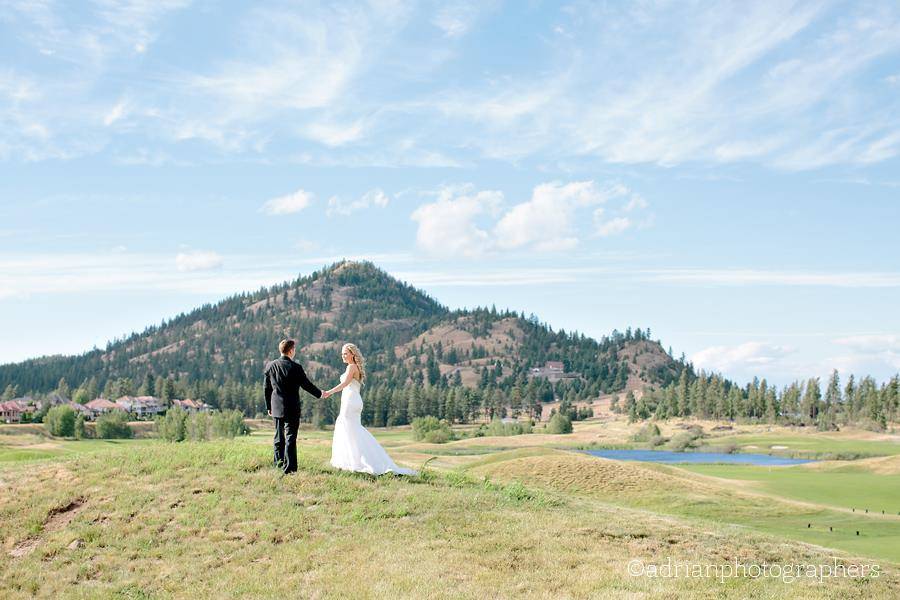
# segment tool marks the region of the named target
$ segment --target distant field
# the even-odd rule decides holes
[[[145,438],[125,440],[98,440],[94,439],[76,440],[53,438],[47,435],[42,425],[0,425],[0,463],[37,460],[43,460],[70,456],[76,454],[102,451],[134,446],[137,447],[156,442]]]
[[[734,444],[743,452],[754,452],[806,458],[828,458],[838,455],[846,455],[851,459],[853,455],[866,456],[900,455],[900,436],[894,436],[894,440],[877,439],[886,436],[877,434],[866,435],[859,433],[847,435],[814,432],[798,434],[789,434],[775,432],[763,434],[751,433],[708,438],[704,441],[709,445],[720,446]]]
[[[853,469],[845,468],[840,470],[800,466],[771,468],[748,465],[705,465],[684,464],[679,467],[693,472],[711,476],[754,483],[754,489],[790,498],[864,513],[867,508],[871,514],[884,512],[888,515],[900,516],[900,460],[895,460],[898,470],[895,474],[881,474],[866,469],[861,465]]]

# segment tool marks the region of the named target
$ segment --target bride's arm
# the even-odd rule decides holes
[[[348,365],[347,371],[348,375],[344,382],[339,384],[326,392],[329,396],[341,391],[344,388],[352,382],[354,378],[358,376],[358,367],[354,364],[350,364],[352,365]]]

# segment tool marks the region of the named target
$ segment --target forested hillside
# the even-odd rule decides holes
[[[263,410],[261,374],[266,361],[277,356],[277,341],[286,336],[299,341],[297,360],[305,366],[313,381],[323,387],[333,385],[343,367],[339,357],[340,344],[351,340],[362,349],[368,360],[369,381],[365,389],[367,422],[375,425],[405,423],[426,413],[459,422],[501,414],[540,413],[540,404],[557,398],[572,403],[612,392],[662,386],[677,380],[690,367],[671,358],[646,330],[629,328],[596,341],[577,333],[555,331],[532,316],[494,308],[451,311],[426,294],[391,277],[370,263],[345,261],[284,284],[232,296],[220,302],[204,306],[80,356],[39,358],[17,364],[0,366],[0,386],[6,396],[49,393],[55,390],[82,402],[101,395],[112,399],[125,394],[147,394],[170,398],[198,398],[220,408],[238,408],[251,416]],[[328,422],[334,418],[337,399],[305,403],[305,418]],[[566,377],[554,384],[542,377],[530,377],[530,370],[549,361],[563,362]]]

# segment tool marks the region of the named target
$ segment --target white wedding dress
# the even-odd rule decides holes
[[[378,442],[361,424],[361,414],[363,403],[360,393],[361,383],[355,378],[350,384],[342,389],[340,412],[335,422],[332,447],[331,465],[339,469],[379,475],[389,472],[407,475],[415,475],[417,471],[397,466]],[[342,384],[348,375],[346,371],[341,377]]]

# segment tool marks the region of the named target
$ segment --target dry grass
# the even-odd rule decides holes
[[[461,473],[429,473],[419,478],[375,478],[331,471],[324,465],[328,454],[322,444],[303,444],[300,473],[284,478],[268,466],[268,449],[249,439],[231,442],[148,446],[137,452],[125,450],[49,463],[18,465],[2,472],[9,484],[0,491],[3,551],[7,555],[0,573],[0,595],[5,597],[140,598],[304,597],[315,598],[645,598],[708,597],[889,598],[899,590],[895,572],[864,581],[834,580],[822,585],[801,580],[788,584],[776,579],[658,579],[628,576],[627,562],[663,563],[667,560],[760,563],[776,561],[829,562],[829,554],[817,548],[786,542],[711,523],[700,525],[642,510],[611,506],[578,495],[544,492],[526,485],[486,483]],[[536,458],[554,458],[554,451],[527,449]],[[13,558],[12,551],[26,540],[32,550]]]

